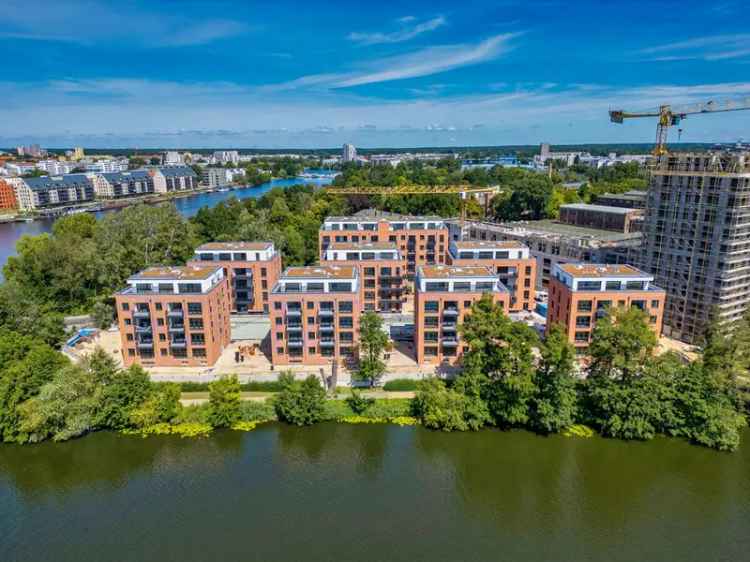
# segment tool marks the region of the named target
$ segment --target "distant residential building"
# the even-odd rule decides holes
[[[41,158],[47,154],[47,150],[42,148],[37,144],[33,144],[28,146],[18,146],[16,149],[18,156],[30,156],[36,158]]]
[[[216,266],[202,267],[151,267],[127,279],[128,287],[115,295],[115,299],[123,359],[126,367],[136,363],[146,366],[207,366],[214,365],[230,342],[230,304],[229,285],[221,267]]]
[[[215,151],[213,155],[215,162],[223,164],[229,163],[236,164],[240,162],[240,157],[238,151],[234,150],[229,150],[227,151]]]
[[[116,172],[127,171],[129,167],[128,159],[109,159],[94,161],[96,162],[87,163],[85,167],[87,172],[102,173],[112,173]]]
[[[232,311],[239,313],[269,313],[269,296],[281,273],[281,255],[275,248],[273,242],[213,242],[201,245],[196,249],[194,258],[187,265],[215,265],[223,268],[224,274],[229,281]]]
[[[194,190],[198,188],[198,176],[190,166],[163,166],[148,169],[153,172],[155,193],[166,193],[170,192]]]
[[[24,179],[17,177],[6,177],[2,179],[6,184],[10,186],[13,191],[18,209],[22,211],[28,211],[33,209],[33,204],[30,190],[26,186]]]
[[[540,146],[540,154],[534,156],[534,160],[539,164],[544,165],[550,160],[562,160],[569,166],[575,164],[578,159],[591,156],[588,152],[578,151],[555,152],[551,151],[551,146],[547,143],[542,143]]]
[[[403,281],[406,275],[406,263],[395,242],[361,242],[331,243],[324,253],[322,264],[329,265],[343,265],[357,267],[359,275],[359,303],[363,311],[401,312],[405,288]]]
[[[33,178],[25,178],[18,184],[17,193],[20,206],[25,210],[33,210],[77,204],[95,200],[95,190],[93,182],[90,176],[86,174],[69,174],[60,176],[45,176]]]
[[[273,365],[301,364],[306,365],[328,365],[355,358],[359,335],[360,310],[359,295],[359,278],[357,268],[350,266],[324,265],[320,266],[292,267],[286,269],[274,287],[271,296],[271,327],[270,342]]]
[[[13,186],[5,180],[0,179],[0,210],[13,210],[18,209],[19,205],[15,194],[15,190]]]
[[[623,193],[615,194],[607,193],[597,196],[596,203],[602,205],[626,208],[645,209],[646,204],[647,190],[631,190]]]
[[[343,145],[342,156],[342,160],[344,163],[356,161],[357,159],[357,152],[355,146],[347,143]]]
[[[524,310],[534,310],[535,303],[536,270],[537,266],[536,259],[531,255],[528,247],[519,241],[512,240],[508,241],[451,241],[449,249],[448,260],[449,265],[464,266],[481,265],[489,268],[497,276],[499,280],[510,292],[510,298],[507,309],[512,312]]]
[[[616,307],[623,308],[637,307],[647,314],[650,327],[657,336],[661,335],[666,292],[653,284],[654,277],[630,265],[578,264],[568,263],[555,266],[550,284],[547,323],[547,332],[555,324],[560,324],[578,353],[584,353],[589,345],[594,327],[598,319],[606,314],[607,309]]]
[[[499,303],[504,311],[508,311],[510,298],[508,290],[488,267],[475,265],[471,266],[418,266],[415,284],[415,348],[417,364],[445,364],[456,365],[469,347],[463,342],[458,328],[474,303],[485,294],[490,294],[495,302]]]
[[[163,165],[178,165],[183,163],[183,159],[179,152],[175,151],[166,151],[163,156]]]
[[[399,165],[404,159],[397,155],[386,155],[371,155],[367,158],[369,162],[374,165],[389,165],[395,167]],[[355,160],[356,158],[356,150],[355,152]],[[345,146],[351,146],[350,144]]]
[[[558,263],[581,262],[591,262],[611,264],[629,263],[640,248],[642,237],[640,232],[623,233],[571,225],[551,220],[498,223],[475,221],[466,221],[462,224],[458,221],[447,221],[453,240],[517,240],[526,245],[537,261],[537,289],[546,288],[549,282],[554,265]]]
[[[95,174],[93,180],[97,197],[108,199],[128,197],[155,193],[154,180],[153,173],[146,170],[135,170],[131,171],[99,174]]]
[[[84,158],[85,156],[83,147],[75,147],[73,151],[72,158],[75,160],[80,160]]]
[[[21,162],[6,162],[5,168],[11,175],[22,176],[34,172],[37,166],[33,163]]]
[[[574,203],[560,205],[560,222],[573,225],[627,233],[641,230],[644,211],[640,209],[592,204]]]
[[[413,279],[417,265],[445,264],[449,235],[445,221],[439,217],[429,216],[408,216],[368,209],[347,217],[327,217],[319,232],[320,257],[323,258],[327,249],[332,243],[387,242],[395,243],[406,262],[406,274],[409,279]]]
[[[59,175],[72,173],[75,169],[79,167],[78,163],[53,160],[42,160],[36,163],[36,168],[47,172],[52,175]]]
[[[212,188],[222,187],[230,184],[230,182],[226,168],[207,167],[202,170],[202,175],[201,179],[203,185]]]

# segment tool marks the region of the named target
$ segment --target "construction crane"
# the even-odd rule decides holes
[[[464,185],[408,185],[388,187],[384,186],[339,186],[329,185],[324,188],[329,193],[347,196],[390,196],[413,195],[459,195],[461,203],[461,223],[462,229],[466,216],[465,201],[467,197],[479,194],[485,194],[485,215],[488,211],[491,196],[500,192],[499,187],[480,187]]]
[[[652,153],[656,156],[662,156],[668,152],[666,146],[669,127],[679,126],[682,120],[689,115],[708,113],[738,111],[750,109],[750,97],[741,99],[702,102],[681,106],[661,105],[657,111],[641,111],[609,110],[610,120],[615,123],[623,123],[625,119],[651,117],[658,117],[656,136],[656,143]],[[680,134],[683,129],[679,129]]]

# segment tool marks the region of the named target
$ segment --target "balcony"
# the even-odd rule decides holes
[[[170,347],[177,349],[183,349],[187,347],[187,340],[185,339],[172,339],[170,342]]]
[[[287,309],[286,314],[289,317],[301,317],[302,313],[301,309]]]
[[[138,309],[140,310],[135,310],[133,313],[133,318],[140,319],[146,319],[150,317],[150,311],[147,309]]]
[[[301,332],[302,330],[302,325],[300,324],[298,325],[288,325],[287,327],[287,331],[292,332]]]
[[[303,346],[303,340],[301,339],[292,339],[288,340],[288,345],[289,347],[300,348]]]
[[[443,311],[443,315],[449,317],[457,317],[459,313],[458,309],[453,307],[449,307],[451,308],[445,308]]]
[[[332,309],[320,309],[319,314],[320,317],[331,317],[335,314],[334,313]]]
[[[166,315],[170,318],[182,318],[183,316],[183,310],[181,309],[170,309]]]
[[[138,341],[135,345],[140,349],[153,349],[154,345],[153,340],[148,340],[146,341]]]
[[[183,324],[171,324],[168,326],[168,330],[170,333],[177,332],[184,332],[185,330],[185,325]]]
[[[149,323],[144,325],[136,325],[135,328],[136,333],[143,334],[150,334],[152,331],[152,327]]]
[[[335,344],[335,339],[333,338],[325,338],[320,340],[320,343],[321,347],[333,347]]]
[[[443,346],[450,347],[454,347],[458,346],[458,341],[456,337],[443,337],[441,342]]]

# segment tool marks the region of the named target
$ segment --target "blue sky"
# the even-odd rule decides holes
[[[666,102],[674,104],[750,96],[750,38],[743,1],[583,1],[528,0],[397,2],[249,2],[174,0],[146,1],[54,0],[1,0],[0,9],[0,146],[37,141],[46,146],[283,147],[333,147],[349,141],[361,146],[429,146],[607,142],[651,142],[656,125],[650,121],[610,124],[608,108],[645,109]],[[691,117],[684,122],[683,141],[727,142],[750,137],[750,112]]]

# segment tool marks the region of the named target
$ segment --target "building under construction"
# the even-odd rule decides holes
[[[656,158],[652,166],[643,230],[644,239],[640,259],[640,267],[654,274],[656,284],[667,290],[667,302],[664,317],[664,334],[694,344],[702,343],[706,328],[712,316],[724,324],[740,319],[750,301],[750,152],[702,152],[694,153],[664,154]]]

